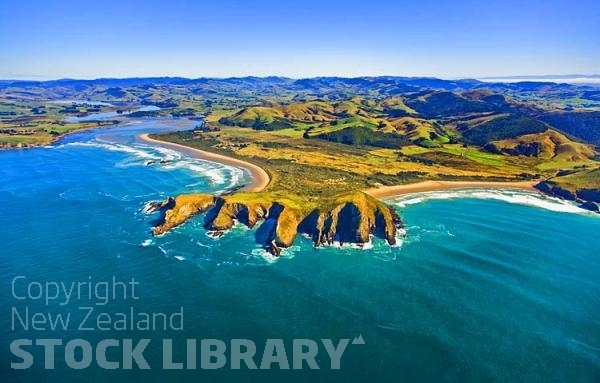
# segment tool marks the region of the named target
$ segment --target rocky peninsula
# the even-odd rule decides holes
[[[396,236],[403,227],[402,221],[392,207],[362,192],[354,192],[324,201],[317,205],[300,206],[286,199],[280,200],[271,198],[267,193],[238,193],[230,195],[214,196],[203,194],[182,195],[152,204],[148,211],[159,212],[160,216],[153,230],[153,235],[160,235],[182,224],[192,217],[204,213],[204,226],[212,236],[219,236],[231,228],[238,222],[250,228],[262,222],[257,230],[256,241],[273,255],[279,256],[283,248],[291,246],[298,233],[304,234],[310,237],[316,247],[336,242],[363,245],[370,242],[372,235],[386,240],[389,245],[396,245]]]

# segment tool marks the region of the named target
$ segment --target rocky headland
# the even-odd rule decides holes
[[[588,188],[578,188],[566,186],[551,180],[548,180],[538,183],[535,188],[546,194],[552,196],[571,201],[577,202],[581,208],[600,213],[600,189]]]
[[[392,207],[362,192],[355,192],[316,203],[312,202],[304,204],[297,201],[273,197],[266,193],[240,193],[218,196],[199,194],[182,195],[151,204],[148,211],[161,214],[153,229],[153,235],[160,235],[182,224],[192,217],[200,214],[204,214],[204,226],[212,236],[221,236],[238,222],[252,229],[260,222],[255,237],[257,242],[273,255],[279,256],[283,248],[290,247],[298,233],[305,234],[310,237],[316,247],[336,242],[363,245],[370,242],[372,235],[386,240],[389,245],[396,245],[398,230],[403,228],[403,222]]]

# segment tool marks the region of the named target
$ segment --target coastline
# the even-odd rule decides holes
[[[364,190],[364,192],[375,198],[383,199],[415,193],[450,190],[457,189],[483,188],[488,189],[518,189],[530,191],[539,192],[534,186],[537,182],[535,181],[517,181],[513,182],[493,181],[440,181],[430,180],[411,184],[386,186]]]
[[[112,124],[110,125],[101,126],[95,125],[91,126],[81,127],[71,130],[64,132],[56,136],[52,136],[48,142],[42,143],[20,144],[14,146],[0,145],[0,150],[19,150],[30,149],[52,145],[56,144],[62,139],[72,134],[80,133],[86,131],[99,128],[117,126]]]
[[[97,124],[78,128],[61,133],[57,136],[53,136],[49,142],[45,143],[26,144],[21,146],[0,146],[0,151],[7,150],[19,150],[30,149],[52,145],[59,143],[61,140],[70,135],[87,131],[102,128],[119,127],[137,124],[140,121],[134,120],[129,121],[122,120],[118,124],[114,124],[98,125]],[[90,122],[92,123],[96,121]]]
[[[138,136],[140,140],[150,143],[158,144],[162,146],[179,149],[195,155],[199,158],[220,163],[226,165],[241,168],[249,172],[253,182],[241,189],[248,192],[259,192],[265,189],[270,181],[270,177],[266,171],[257,165],[237,159],[214,153],[175,143],[154,139],[149,137],[148,133],[145,133]]]
[[[498,181],[443,181],[430,180],[410,184],[387,186],[362,190],[367,194],[378,199],[384,199],[414,193],[460,189],[478,188],[495,189],[518,189],[530,191],[539,192],[534,186],[538,181],[516,181],[512,182]],[[150,138],[148,133],[137,136],[143,141],[183,150],[196,155],[200,158],[220,163],[225,165],[243,168],[251,174],[253,181],[251,185],[246,186],[243,190],[251,192],[258,192],[263,190],[270,182],[270,178],[267,172],[259,166],[248,162],[223,155],[210,152],[175,143]]]

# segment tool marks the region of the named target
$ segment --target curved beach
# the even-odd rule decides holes
[[[258,192],[263,190],[270,182],[270,178],[267,172],[259,166],[245,161],[206,151],[178,144],[151,138],[146,133],[138,136],[143,141],[156,144],[167,147],[175,148],[186,152],[196,156],[198,158],[216,162],[226,165],[241,168],[249,172],[253,182],[243,188],[244,191],[253,192]]]
[[[519,189],[531,191],[537,191],[534,187],[537,181],[517,181],[513,182],[491,181],[437,181],[431,180],[411,184],[386,186],[364,190],[364,192],[376,198],[383,199],[407,194],[455,189],[487,188],[490,189]]]
[[[365,193],[375,198],[382,199],[414,193],[449,190],[454,189],[486,188],[491,189],[519,189],[531,191],[537,191],[534,187],[537,181],[517,181],[513,182],[493,181],[440,181],[430,180],[409,184],[388,186],[384,186],[364,190]],[[252,184],[245,186],[243,190],[251,192],[258,192],[263,190],[270,183],[270,178],[267,172],[257,165],[241,160],[175,143],[150,138],[147,133],[137,136],[143,141],[181,150],[197,156],[199,158],[217,162],[225,165],[237,167],[247,170],[251,175],[253,181]]]

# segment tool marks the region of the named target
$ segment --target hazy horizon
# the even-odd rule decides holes
[[[8,77],[4,78],[0,77],[0,81],[22,81],[45,82],[69,80],[78,81],[92,81],[106,79],[113,79],[117,80],[122,79],[147,78],[183,78],[191,80],[200,79],[214,79],[245,78],[251,77],[258,78],[278,77],[295,80],[309,78],[331,77],[348,78],[383,77],[414,78],[427,78],[451,81],[468,80],[476,80],[484,82],[511,82],[534,81],[575,83],[583,83],[587,82],[596,83],[600,83],[600,74],[562,74],[540,75],[524,75],[502,76],[476,77],[472,76],[462,77],[414,76],[407,76],[399,74],[389,75],[391,74],[347,76],[333,75],[323,76],[295,77],[280,75],[269,75],[261,76],[252,74],[240,76],[180,76],[168,75],[150,76],[140,76],[136,75],[124,77],[111,76],[107,77],[75,77],[65,76],[50,78],[37,78],[33,76],[18,78],[20,77]]]

